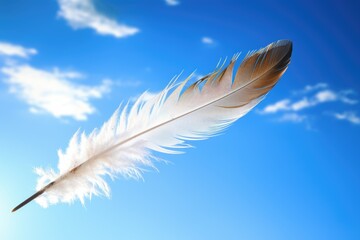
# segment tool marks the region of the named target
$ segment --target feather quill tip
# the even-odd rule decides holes
[[[33,200],[39,196],[44,193],[45,189],[43,189],[39,191],[34,194],[21,203],[13,209],[12,210],[11,212],[14,212],[21,208],[32,201]]]

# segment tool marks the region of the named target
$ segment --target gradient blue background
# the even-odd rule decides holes
[[[36,48],[40,53],[31,58],[31,65],[41,68],[75,69],[89,76],[82,84],[96,85],[104,77],[122,81],[140,81],[139,87],[115,86],[103,99],[92,101],[98,111],[85,122],[59,120],[49,115],[34,115],[29,113],[27,105],[11,94],[5,82],[0,82],[0,240],[27,239],[165,239],[228,239],[321,240],[360,239],[360,171],[359,143],[360,126],[315,113],[325,111],[322,107],[312,110],[317,117],[312,123],[317,131],[312,131],[300,124],[273,121],[270,117],[252,112],[234,124],[223,134],[210,140],[193,143],[195,148],[182,155],[162,156],[173,163],[158,164],[159,172],[145,172],[145,182],[120,178],[110,183],[112,191],[111,199],[95,197],[83,207],[78,201],[72,205],[60,204],[43,209],[33,202],[16,213],[9,213],[15,205],[33,193],[37,178],[32,170],[35,166],[56,167],[58,147],[64,149],[73,133],[79,128],[89,131],[101,125],[112,113],[120,102],[135,96],[148,89],[155,92],[161,90],[173,76],[184,70],[184,76],[196,69],[201,75],[211,71],[221,57],[230,56],[237,52],[257,49],[279,39],[291,39],[294,44],[293,58],[290,67],[279,83],[257,109],[286,97],[291,91],[324,81],[336,89],[351,89],[356,92],[360,91],[359,75],[360,9],[359,1],[182,1],[179,6],[169,7],[162,1],[134,1],[97,0],[97,7],[105,14],[140,29],[137,35],[119,39],[109,36],[100,36],[90,29],[74,30],[62,19],[57,18],[58,4],[53,0],[0,0],[0,40]],[[215,44],[207,45],[200,42],[203,35],[215,39]]]

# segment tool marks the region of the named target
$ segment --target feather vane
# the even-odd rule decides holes
[[[292,49],[292,43],[287,40],[281,40],[246,56],[234,76],[233,71],[238,55],[233,58],[228,66],[224,68],[218,67],[215,71],[186,87],[191,76],[182,82],[172,81],[165,89],[149,100],[145,100],[146,93],[142,94],[131,107],[127,103],[123,108],[119,107],[108,121],[98,130],[96,129],[88,135],[77,132],[71,139],[65,152],[59,150],[58,172],[37,168],[36,172],[39,176],[37,187],[38,192],[24,202],[20,207],[35,198],[38,203],[44,207],[61,202],[71,203],[78,198],[84,205],[84,200],[95,195],[102,195],[109,196],[111,190],[103,177],[108,176],[114,178],[120,175],[125,177],[137,179],[142,178],[143,169],[155,168],[154,163],[158,160],[154,152],[173,154],[180,153],[182,148],[188,148],[188,140],[202,140],[217,134],[222,131],[257,105],[274,86],[287,68],[290,61]]]

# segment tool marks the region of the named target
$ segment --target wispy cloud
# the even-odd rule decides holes
[[[98,34],[103,35],[109,35],[113,36],[117,38],[121,38],[133,35],[139,32],[139,28],[129,26],[118,22],[108,17],[97,11],[93,2],[93,0],[58,0],[60,8],[58,15],[66,20],[74,29],[89,28],[95,30]]]
[[[170,6],[175,6],[180,4],[180,1],[176,0],[165,0],[165,3]]]
[[[308,118],[304,115],[301,115],[297,113],[287,113],[283,115],[278,119],[278,121],[283,122],[288,122],[299,123],[303,122]]]
[[[333,114],[334,117],[339,120],[344,120],[349,122],[353,124],[359,125],[360,123],[360,116],[358,116],[355,112],[349,111],[348,112],[338,113]]]
[[[265,113],[275,113],[279,111],[285,110],[289,110],[290,109],[290,105],[289,107],[291,100],[289,99],[283,99],[273,104],[266,106],[262,112]]]
[[[295,91],[293,92],[296,94],[304,94],[312,92],[316,90],[328,88],[328,84],[326,83],[320,82],[322,83],[318,83],[314,85],[306,85],[303,89]]]
[[[334,103],[336,102],[344,104],[341,106],[351,106],[358,103],[358,100],[354,98],[355,93],[351,90],[334,91],[325,83],[320,83],[318,84],[305,86],[303,89],[295,91],[287,98],[278,101],[265,107],[264,109],[259,111],[259,113],[264,114],[276,114],[280,113],[282,115],[276,119],[280,122],[292,122],[297,123],[304,122],[308,122],[308,118],[306,110],[314,108],[320,105],[325,105],[325,103]],[[350,121],[356,124],[357,116],[352,112],[346,112],[342,114],[332,114],[338,119],[342,119]]]
[[[344,90],[339,93],[340,99],[342,102],[348,104],[353,105],[358,103],[358,100],[356,99],[352,99],[354,98],[348,96],[352,96],[355,95],[355,92],[351,90]]]
[[[17,66],[6,66],[1,68],[1,72],[5,77],[5,81],[9,86],[10,91],[28,104],[30,112],[35,113],[49,113],[57,118],[70,117],[76,120],[86,120],[88,115],[94,113],[95,109],[90,102],[91,99],[96,98],[102,98],[104,94],[110,90],[111,81],[105,79],[100,86],[88,86],[74,83],[72,80],[79,77],[80,74],[73,72],[65,72],[58,70],[49,71],[38,69],[28,65],[19,65]]]
[[[342,91],[338,92],[335,92],[331,90],[322,90],[311,96],[306,96],[299,100],[293,101],[288,98],[279,101],[273,104],[267,106],[260,112],[265,113],[275,113],[281,111],[300,111],[304,109],[314,107],[320,104],[338,101],[347,104],[352,105],[357,103],[358,101],[349,97],[350,94]]]
[[[208,37],[204,37],[201,39],[202,43],[209,45],[211,45],[215,43],[215,42],[212,38]]]
[[[63,71],[57,68],[50,70],[46,70],[34,67],[28,64],[18,62],[14,57],[28,58],[30,55],[38,53],[35,49],[30,48],[26,48],[22,46],[9,43],[0,42],[0,53],[9,57],[0,66],[0,76],[2,81],[8,85],[10,93],[14,94],[29,105],[29,111],[36,114],[43,113],[48,113],[58,118],[69,117],[78,120],[86,120],[88,116],[96,111],[95,107],[91,104],[90,100],[102,98],[104,94],[110,91],[111,80],[104,80],[99,86],[89,86],[76,83],[75,80],[81,78],[85,78],[84,74],[74,71]]]
[[[9,43],[5,42],[0,42],[0,55],[10,56],[11,57],[15,57],[28,58],[29,56],[37,54],[37,50],[33,48],[26,48],[22,46]]]

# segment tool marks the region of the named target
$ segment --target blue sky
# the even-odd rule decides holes
[[[155,1],[77,0],[3,0],[0,4],[0,168],[0,239],[244,239],[250,240],[261,239],[360,239],[360,167],[359,158],[360,114],[359,101],[360,86],[358,74],[360,46],[359,16],[360,4],[356,1],[272,1],[213,1],[159,0]],[[194,148],[181,155],[159,155],[172,163],[157,165],[159,172],[152,171],[145,173],[143,182],[120,178],[115,181],[109,180],[112,191],[111,198],[97,197],[87,201],[84,208],[78,201],[71,205],[60,204],[44,209],[33,202],[16,213],[9,213],[13,207],[34,192],[36,181],[35,167],[57,167],[57,148],[65,149],[72,134],[79,128],[88,132],[102,124],[123,101],[135,98],[145,90],[155,93],[163,89],[173,76],[183,72],[183,78],[195,70],[198,77],[213,70],[220,58],[229,57],[236,53],[257,49],[279,39],[291,39],[294,45],[292,61],[288,70],[278,84],[261,104],[219,136],[193,144]]]

